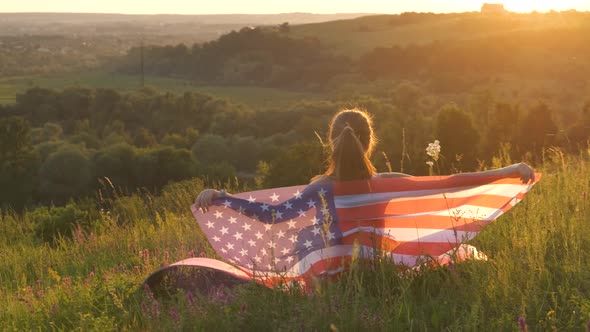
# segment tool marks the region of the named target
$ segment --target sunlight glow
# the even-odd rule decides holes
[[[506,9],[510,11],[525,13],[534,11],[543,12],[547,12],[551,10],[561,11],[562,10],[567,10],[580,7],[586,1],[570,1],[564,0],[560,1],[552,0],[508,0],[504,1],[498,1],[498,3],[504,3]]]
[[[179,14],[222,14],[235,13],[260,14],[301,12],[314,13],[385,13],[392,14],[404,12],[434,12],[441,13],[475,11],[479,11],[483,3],[503,3],[507,10],[517,12],[530,12],[534,10],[545,12],[553,9],[559,11],[574,9],[581,11],[590,10],[590,0],[483,0],[479,1],[471,0],[424,0],[402,1],[380,0],[281,0],[228,0],[206,1],[184,0],[128,0],[124,1],[114,0],[91,1],[69,0],[22,0],[16,1],[0,0],[0,12],[72,12],[150,14],[162,13]]]

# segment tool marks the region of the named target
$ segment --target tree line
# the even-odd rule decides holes
[[[177,95],[149,88],[127,93],[121,93],[111,89],[70,88],[62,91],[35,88],[17,96],[16,104],[0,107],[0,204],[20,208],[42,203],[65,204],[69,199],[92,196],[106,184],[127,193],[143,188],[156,192],[168,183],[198,177],[210,182],[239,177],[253,186],[272,187],[307,183],[311,177],[322,172],[326,153],[318,137],[324,138],[330,117],[343,106],[335,101],[298,102],[284,111],[274,110],[255,111],[248,107],[194,92]],[[533,163],[543,155],[542,148],[555,145],[576,151],[587,144],[590,121],[590,102],[585,105],[575,126],[565,128],[555,121],[554,110],[542,102],[524,110],[516,101],[479,103],[476,108],[467,109],[456,104],[445,104],[431,111],[423,104],[419,89],[410,83],[404,83],[395,88],[392,101],[366,97],[358,98],[353,104],[366,108],[375,118],[379,144],[373,159],[380,171],[388,171],[388,163],[394,170],[419,175],[428,174],[427,157],[424,151],[426,145],[436,139],[441,140],[443,158],[437,166],[441,173],[468,171],[491,165],[492,157],[510,144],[508,154],[516,161],[524,158]],[[490,109],[484,117],[483,108]],[[409,107],[415,112],[405,112]]]
[[[590,59],[584,55],[590,53],[590,44],[586,42],[590,27],[582,26],[578,28],[568,28],[516,30],[508,34],[495,34],[464,40],[448,40],[402,46],[378,47],[356,59],[336,54],[334,50],[314,38],[296,39],[275,29],[259,28],[245,28],[222,36],[217,40],[202,44],[195,44],[191,47],[181,44],[174,46],[154,46],[133,48],[115,66],[119,72],[138,74],[141,70],[140,61],[143,53],[145,73],[191,79],[197,82],[211,84],[254,85],[304,88],[317,91],[325,90],[344,81],[370,81],[378,79],[418,79],[428,81],[433,90],[439,92],[457,92],[495,76],[506,74],[531,79],[549,79],[567,83],[573,86],[583,87],[590,73]]]

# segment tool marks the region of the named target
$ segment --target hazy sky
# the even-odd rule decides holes
[[[470,0],[415,0],[411,1],[383,0],[239,0],[168,0],[164,1],[144,0],[102,0],[98,1],[76,0],[0,0],[0,12],[83,12],[149,14],[161,13],[190,14],[252,13],[276,13],[299,12],[328,13],[397,13],[409,11],[424,12],[451,12],[478,11],[484,1]],[[576,9],[582,11],[590,11],[590,0],[508,0],[504,1],[488,1],[504,3],[507,9],[515,11],[528,12],[534,9],[539,11]]]

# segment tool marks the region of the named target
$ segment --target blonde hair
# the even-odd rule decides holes
[[[372,126],[372,120],[369,114],[359,109],[350,109],[341,111],[334,116],[331,122],[328,135],[331,154],[328,160],[328,168],[324,174],[317,177],[327,176],[337,181],[341,181],[370,179],[376,170],[369,158],[373,150],[376,140]]]

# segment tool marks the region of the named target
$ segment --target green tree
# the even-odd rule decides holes
[[[44,161],[39,170],[40,181],[39,186],[39,191],[42,198],[47,201],[53,201],[59,204],[63,203],[71,198],[79,198],[88,194],[91,188],[93,177],[92,165],[89,159],[80,148],[73,146],[68,146],[52,154]]]
[[[474,127],[470,116],[462,110],[455,104],[447,104],[441,109],[437,117],[436,124],[436,138],[441,141],[442,153],[446,158],[445,162],[447,170],[456,171],[466,171],[473,170],[476,164],[477,148],[480,136],[478,132]]]
[[[31,202],[34,189],[36,185],[36,172],[38,165],[38,155],[31,145],[30,128],[28,123],[22,117],[10,117],[0,119],[0,206],[5,205],[10,205],[16,208],[20,208]]]
[[[522,152],[530,152],[534,154],[536,160],[540,160],[542,153],[542,149],[556,144],[557,140],[557,126],[553,119],[553,111],[544,103],[540,102],[528,112],[521,122],[519,145],[523,150]]]

